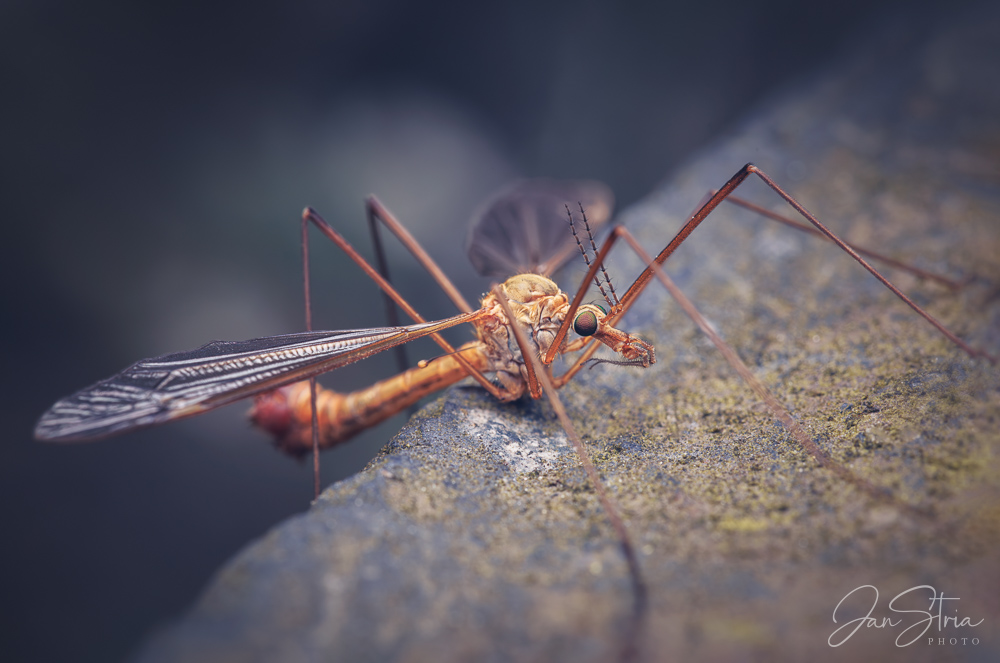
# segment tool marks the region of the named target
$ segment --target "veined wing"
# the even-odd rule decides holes
[[[567,181],[544,179],[519,180],[492,197],[475,214],[466,239],[466,250],[472,264],[481,275],[502,278],[524,273],[534,273],[549,276],[569,257],[579,251],[569,230],[566,209],[567,204],[579,220],[578,204],[584,206],[589,224],[594,231],[610,219],[614,202],[613,194],[605,184],[595,181]]]
[[[41,417],[34,431],[35,439],[65,441],[94,439],[199,413],[248,396],[344,366],[390,348],[470,320],[476,316],[474,311],[441,321],[397,327],[328,332],[305,332],[234,342],[214,341],[192,351],[175,353],[141,361],[110,378],[97,383],[57,402]]]

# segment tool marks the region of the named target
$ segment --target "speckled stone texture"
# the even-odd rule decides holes
[[[668,263],[668,272],[834,460],[932,516],[919,518],[868,496],[821,467],[800,449],[656,282],[621,326],[656,344],[658,363],[646,371],[605,365],[586,370],[561,393],[636,544],[651,601],[640,648],[640,660],[996,660],[1000,657],[998,449],[999,370],[954,348],[837,248],[724,204]],[[454,388],[420,412],[361,474],[328,488],[314,507],[256,541],[222,569],[191,612],[150,640],[139,661],[606,661],[617,657],[632,601],[626,567],[608,521],[547,401],[498,404],[472,383]],[[619,218],[652,253],[664,245],[708,190],[719,186],[748,160],[757,164],[837,232],[851,241],[971,283],[958,293],[890,269],[889,277],[972,344],[1000,354],[1000,17],[984,11],[917,36],[904,30],[875,33],[848,58],[753,113],[744,124]],[[943,614],[985,621],[978,627],[931,629],[913,645],[896,647],[897,635],[924,616],[889,612],[888,603],[898,592],[925,584],[952,598]],[[905,620],[897,627],[862,630],[838,649],[828,646],[834,608],[844,595],[863,584],[881,591],[871,617]],[[607,264],[621,291],[641,264],[622,247]],[[775,210],[788,210],[761,182],[748,181],[738,193]],[[840,622],[865,614],[873,595],[847,603]],[[906,608],[929,611],[928,592],[923,591]],[[967,638],[966,644],[927,645],[930,637]],[[571,289],[581,270],[568,270],[561,283]]]

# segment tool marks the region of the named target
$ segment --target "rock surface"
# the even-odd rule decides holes
[[[646,371],[603,365],[584,372],[560,393],[631,533],[649,590],[650,610],[639,648],[641,660],[925,660],[1000,659],[997,544],[1000,540],[998,485],[1000,386],[998,369],[953,347],[837,248],[724,204],[668,263],[668,272],[831,457],[858,475],[933,513],[921,518],[856,490],[805,454],[655,282],[621,326],[655,344],[658,363]],[[227,564],[188,615],[152,639],[137,658],[142,661],[406,661],[613,660],[619,653],[633,597],[619,545],[547,401],[496,404],[477,386],[455,387],[415,416],[362,474],[328,488],[309,512],[278,527]],[[645,200],[618,217],[651,252],[663,246],[708,190],[719,186],[747,161],[754,161],[844,238],[969,283],[958,293],[889,269],[887,275],[974,346],[1000,354],[1000,37],[995,13],[967,18],[924,35],[879,33],[853,58],[766,107]],[[931,629],[909,647],[896,647],[897,635],[924,616],[892,614],[887,602],[899,592],[921,584],[962,600],[947,603],[944,614],[986,620],[978,627]],[[863,629],[838,649],[828,645],[837,601],[861,585],[876,585],[881,595],[871,617],[907,620],[896,628]],[[642,267],[622,246],[607,264],[620,290]],[[762,183],[749,181],[737,193],[778,212],[788,210]],[[864,615],[874,596],[845,601],[851,619]],[[966,645],[928,645],[927,637],[970,638]],[[930,611],[927,589],[906,608]]]

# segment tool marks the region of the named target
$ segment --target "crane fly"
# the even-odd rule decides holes
[[[506,321],[495,299],[474,312],[449,281],[443,285],[464,312],[445,320],[427,322],[315,212],[307,208],[302,221],[314,223],[344,249],[415,320],[416,324],[344,331],[309,331],[235,342],[214,341],[192,351],[169,354],[138,362],[120,373],[57,402],[41,418],[35,429],[35,439],[50,441],[80,441],[93,440],[197,414],[231,402],[324,373],[425,336],[433,336],[449,355],[432,362],[423,362],[415,369],[443,376],[432,381],[439,389],[465,376],[465,372],[442,384],[446,364],[472,373],[491,394],[506,402],[522,396],[528,383],[517,378],[525,362],[511,353],[512,337],[506,340]],[[469,255],[482,273],[493,275],[501,268],[517,272],[503,286],[524,320],[544,317],[540,348],[546,352],[569,307],[568,299],[547,276],[565,260],[570,249],[560,206],[573,199],[590,211],[592,224],[601,225],[611,216],[612,195],[605,185],[595,182],[562,183],[538,180],[521,182],[500,194],[488,205],[469,237]],[[587,333],[620,353],[625,361],[653,361],[651,345],[597,321],[607,316],[601,306],[583,305],[576,314],[594,326]],[[410,371],[405,379],[415,397],[396,400],[399,408],[370,403],[383,416],[356,423],[351,416],[346,430],[324,438],[326,447],[396,412],[428,393],[427,379],[415,384]],[[470,322],[480,331],[481,345],[467,344],[458,352],[438,335],[439,331]],[[264,396],[255,408],[254,419],[274,429],[274,396]],[[397,232],[403,228],[375,198],[368,200],[370,218],[388,219],[390,227]],[[294,456],[303,450],[279,440],[279,445]],[[535,398],[541,395],[536,381],[529,388]],[[483,378],[484,371],[498,374],[494,381]],[[551,224],[553,210],[561,224]]]
[[[615,326],[653,278],[660,281],[804,450],[829,470],[874,498],[898,503],[890,493],[861,479],[828,457],[664,273],[661,266],[724,199],[835,243],[940,332],[969,355],[996,362],[996,357],[971,347],[917,305],[864,259],[862,255],[957,289],[962,285],[842,241],[755,165],[747,164],[701,205],[655,259],[647,255],[624,226],[615,226],[599,249],[591,231],[611,218],[611,190],[597,182],[522,181],[497,194],[476,217],[467,242],[468,255],[481,275],[506,279],[483,297],[478,309],[471,307],[421,246],[376,198],[368,198],[367,209],[380,269],[374,268],[313,210],[306,208],[302,218],[308,330],[310,324],[306,230],[311,223],[336,244],[376,282],[386,296],[413,320],[413,324],[347,331],[310,331],[238,342],[213,342],[194,350],[141,361],[114,376],[57,402],[39,421],[34,436],[41,440],[89,440],[190,416],[256,394],[251,417],[257,425],[273,434],[278,447],[294,456],[336,444],[406,408],[428,394],[470,376],[502,402],[547,394],[618,536],[633,587],[633,614],[625,650],[636,643],[646,610],[646,589],[630,539],[555,391],[585,366],[595,362],[642,368],[655,364],[655,350],[650,343]],[[439,321],[427,321],[390,285],[376,232],[379,221],[388,227],[427,269],[460,310],[458,315]],[[424,337],[431,337],[446,353],[350,395],[316,389],[314,376]],[[623,239],[647,266],[620,298],[603,267],[611,248]],[[810,223],[805,224],[763,209],[730,194],[751,175],[756,175]],[[565,293],[548,277],[574,252],[582,253],[589,269],[574,297]],[[478,338],[455,349],[439,333],[465,323],[473,324]],[[557,356],[580,352],[563,374],[553,375],[552,365]],[[592,282],[600,289],[607,306],[582,302]],[[614,359],[592,359],[600,345],[615,352]]]
[[[842,241],[751,163],[747,165],[693,214],[675,238],[652,261],[620,299],[603,269],[605,257],[616,240],[623,237],[641,256],[645,255],[623,227],[616,228],[600,251],[589,235],[595,259],[591,261],[574,225],[571,205],[579,207],[588,231],[607,222],[614,202],[609,188],[597,182],[523,181],[499,193],[478,213],[467,240],[467,252],[478,273],[491,277],[509,276],[500,288],[513,307],[516,319],[531,329],[531,351],[517,345],[495,293],[488,294],[475,311],[417,242],[375,197],[366,202],[373,235],[379,221],[385,223],[419,259],[462,312],[450,318],[430,323],[420,316],[381,275],[311,208],[303,213],[303,227],[311,222],[348,254],[416,324],[344,331],[310,331],[235,342],[214,341],[192,351],[168,354],[136,363],[120,373],[56,402],[41,418],[35,429],[35,439],[50,441],[93,440],[190,416],[260,393],[251,416],[258,425],[276,434],[278,447],[295,456],[308,451],[311,422],[310,406],[301,407],[304,380],[429,335],[448,353],[354,394],[319,393],[320,446],[329,447],[408,407],[422,397],[470,375],[502,402],[516,399],[527,393],[538,399],[543,391],[528,356],[535,355],[548,367],[559,354],[585,349],[583,354],[552,386],[561,387],[593,356],[598,341],[619,355],[616,359],[594,361],[644,367],[656,362],[652,345],[613,326],[653,277],[660,276],[659,267],[724,198],[778,221],[823,236],[839,245],[916,311],[972,357],[995,358],[970,347],[909,299],[858,254],[863,254],[956,288],[961,285]],[[729,195],[751,173],[759,176],[814,225],[806,226]],[[569,256],[577,248],[588,262],[589,273],[572,301],[549,277]],[[456,350],[439,335],[440,331],[465,323],[474,324],[479,338]],[[591,281],[601,289],[609,308],[581,302]],[[574,341],[566,340],[570,327],[577,333]],[[610,292],[604,292],[599,269]]]

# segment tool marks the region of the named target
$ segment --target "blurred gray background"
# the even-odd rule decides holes
[[[694,153],[720,137],[756,104],[809,78],[844,55],[858,39],[879,30],[901,45],[968,4],[882,1],[681,4],[601,2],[415,3],[392,0],[300,3],[280,8],[246,4],[7,2],[0,9],[2,108],[3,352],[0,512],[5,532],[0,569],[0,659],[106,661],[127,657],[145,635],[189,606],[218,565],[275,523],[306,508],[312,496],[311,468],[283,457],[246,423],[242,406],[95,444],[47,446],[30,441],[35,420],[53,401],[145,357],[196,347],[212,339],[239,339],[301,330],[303,323],[298,222],[301,207],[312,205],[369,256],[362,198],[376,192],[472,299],[488,286],[471,272],[461,248],[466,220],[485,195],[516,176],[588,177],[609,182],[621,207],[638,199]],[[317,328],[344,329],[384,324],[377,292],[353,266],[315,237],[313,274]],[[325,485],[359,470],[401,425],[398,417],[322,458]],[[451,315],[454,310],[402,250],[392,247],[393,277],[429,319]],[[327,385],[346,391],[392,374],[392,358],[379,357],[329,375]],[[420,346],[410,356],[435,355],[433,347]],[[705,192],[691,191],[692,208]]]

